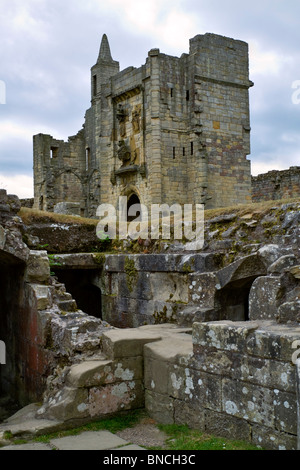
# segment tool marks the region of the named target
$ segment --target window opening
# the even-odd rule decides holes
[[[96,96],[97,94],[97,77],[95,74],[93,77],[93,96]]]

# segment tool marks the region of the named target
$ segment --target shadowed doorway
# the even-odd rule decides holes
[[[130,222],[134,220],[140,220],[141,213],[140,204],[141,206],[140,201],[137,195],[136,194],[132,194],[128,199],[127,204],[127,218],[128,222]],[[134,213],[134,215],[129,215],[129,211],[131,207],[133,209],[131,209]],[[134,205],[137,205],[137,207],[133,208]]]
[[[78,309],[89,315],[102,319],[102,313],[101,290],[95,283],[95,279],[96,275],[94,270],[82,269],[83,270],[71,269],[65,270],[57,270],[55,274],[59,282],[65,284],[66,289],[76,301]]]

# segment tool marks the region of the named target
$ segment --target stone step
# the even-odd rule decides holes
[[[56,297],[59,301],[72,300],[73,298],[71,294],[67,292],[60,292],[59,290],[58,294],[56,291],[55,295]]]
[[[61,300],[57,301],[57,304],[61,311],[62,310],[68,312],[75,312],[77,309],[77,305],[75,300],[73,299],[69,299],[71,300]]]
[[[190,306],[185,308],[180,312],[178,312],[177,317],[177,322],[179,326],[192,327],[193,323],[198,322],[200,323],[212,321],[218,321],[220,318],[220,313],[217,309],[213,308],[209,308]]]

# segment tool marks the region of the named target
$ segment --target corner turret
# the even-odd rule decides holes
[[[98,57],[97,62],[91,69],[91,92],[92,100],[97,97],[101,90],[101,86],[109,80],[109,78],[116,74],[120,71],[119,62],[113,60],[111,53],[108,39],[106,34],[103,34]]]

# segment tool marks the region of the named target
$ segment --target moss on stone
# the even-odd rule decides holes
[[[134,260],[129,258],[130,257],[126,257],[125,260],[125,267],[124,265],[126,276],[126,280],[129,291],[132,292],[135,281],[136,282],[138,274],[135,265]]]
[[[102,253],[95,253],[93,254],[93,258],[95,262],[95,263],[101,266],[103,266],[105,262],[105,255]]]

